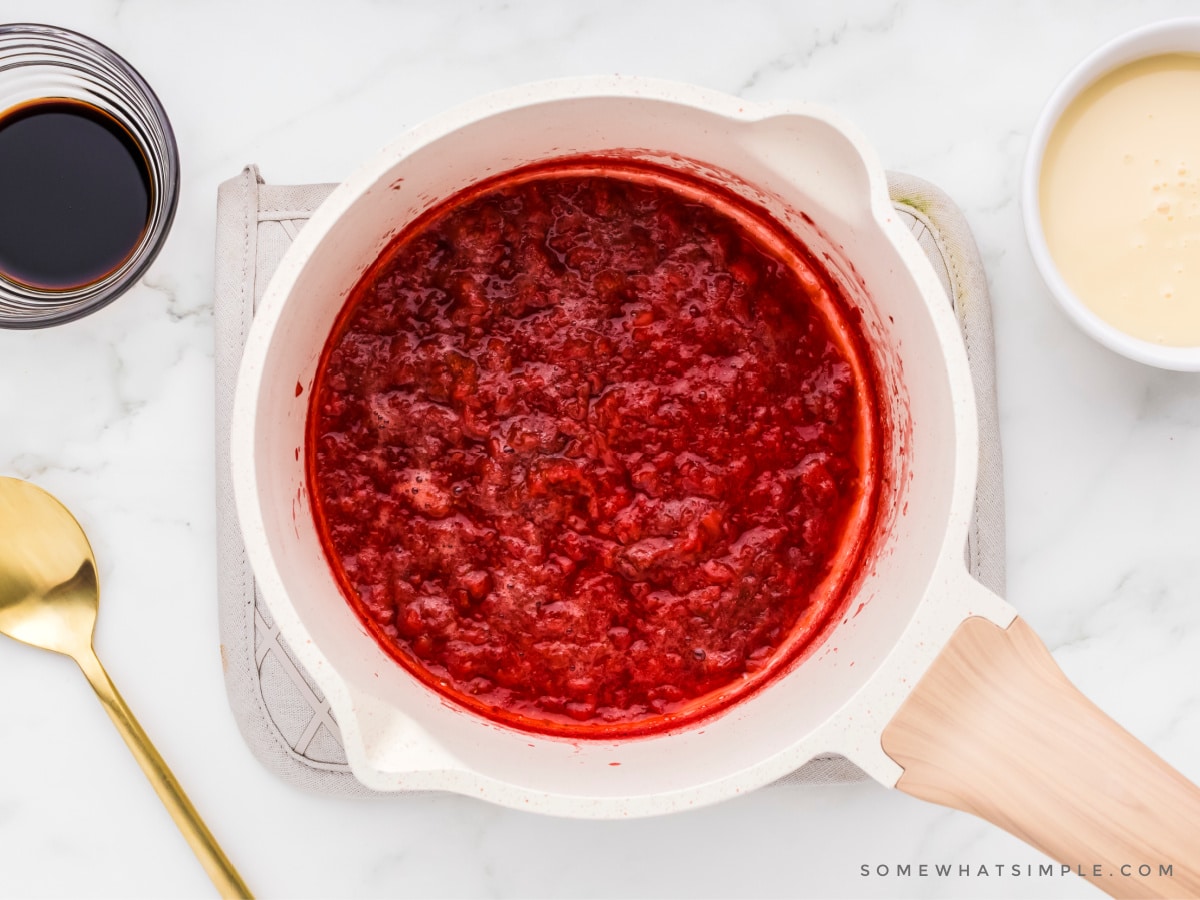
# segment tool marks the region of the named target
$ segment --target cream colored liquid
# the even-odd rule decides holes
[[[1200,346],[1200,55],[1168,54],[1135,62],[1107,74],[1077,97],[1061,118],[1048,143],[1040,177],[1040,212],[1049,250],[1065,280],[1080,300],[1113,326],[1133,336],[1165,346]]]

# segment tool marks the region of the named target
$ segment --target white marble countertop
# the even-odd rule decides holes
[[[1016,198],[1021,158],[1040,105],[1065,72],[1093,47],[1133,26],[1189,12],[1187,1],[956,4],[931,0],[850,0],[844,3],[624,2],[218,2],[170,4],[139,0],[64,3],[0,0],[0,20],[46,22],[84,31],[124,54],[153,84],[173,120],[182,154],[183,194],[172,236],[150,273],[130,294],[91,318],[40,333],[0,332],[0,473],[30,478],[60,496],[79,516],[95,545],[105,591],[95,644],[119,687],[250,884],[264,897],[1012,897],[1096,895],[1075,876],[1030,877],[1024,867],[1046,859],[994,827],[874,785],[769,790],[696,812],[636,822],[575,822],[521,814],[450,796],[409,796],[381,801],[332,800],[301,793],[263,770],[243,744],[226,702],[218,646],[215,597],[212,300],[215,186],[251,161],[273,182],[335,181],[421,118],[491,89],[556,76],[621,72],[690,81],[752,99],[799,98],[834,106],[866,134],[887,166],[935,181],[959,201],[978,237],[993,293],[1008,511],[1009,595],[1085,693],[1194,781],[1200,773],[1200,377],[1152,370],[1114,356],[1078,332],[1053,305],[1026,251]],[[0,731],[0,896],[209,897],[211,887],[71,663],[5,640],[0,643],[0,683],[6,685]],[[970,877],[863,876],[861,866],[966,863]]]

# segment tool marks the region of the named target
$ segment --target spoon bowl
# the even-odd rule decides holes
[[[71,657],[78,664],[141,767],[222,896],[247,898],[252,896],[108,677],[93,648],[93,637],[99,602],[99,585],[94,554],[81,526],[67,508],[46,491],[19,479],[0,477],[0,632],[21,642]]]
[[[94,554],[82,528],[68,510],[52,496],[29,483],[4,477],[0,482],[0,590],[0,632],[24,643],[73,657],[90,649],[98,610],[99,588]]]

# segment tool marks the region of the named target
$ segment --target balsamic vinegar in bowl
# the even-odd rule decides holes
[[[92,105],[69,99],[48,99],[24,104],[0,114],[0,214],[0,275],[14,283],[45,291],[70,291],[105,279],[130,258],[147,230],[153,200],[149,164],[134,138],[116,120]]]

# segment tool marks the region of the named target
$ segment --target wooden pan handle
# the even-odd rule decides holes
[[[1102,712],[1070,683],[1034,631],[1018,616],[1006,630],[982,618],[968,618],[959,628],[882,733],[883,750],[905,770],[895,786],[916,797],[971,813],[1001,827],[1082,875],[1108,894],[1118,897],[1200,897],[1200,790]]]

